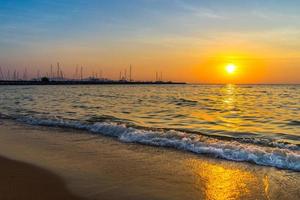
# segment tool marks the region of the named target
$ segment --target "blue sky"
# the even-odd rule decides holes
[[[144,38],[147,34],[159,37],[170,36],[183,36],[197,34],[197,32],[228,31],[244,32],[245,31],[256,31],[285,28],[296,27],[300,25],[300,16],[299,11],[300,5],[300,1],[272,1],[268,0],[260,1],[207,1],[159,0],[60,0],[0,0],[1,44],[11,48],[15,45],[37,43],[43,41],[55,41],[80,38],[84,39],[89,37],[104,38],[117,38],[135,37],[141,34]]]
[[[183,59],[191,59],[184,53],[193,51],[198,55],[205,55],[213,49],[222,49],[226,48],[233,52],[241,46],[250,43],[257,42],[257,46],[245,50],[250,51],[255,51],[259,49],[263,53],[268,51],[268,47],[279,54],[282,49],[291,53],[281,56],[294,58],[300,51],[300,12],[300,1],[258,0],[249,1],[227,0],[218,1],[204,0],[0,0],[0,64],[18,66],[34,64],[46,65],[59,59],[67,65],[83,62],[96,65],[108,65],[116,67],[122,63],[127,64],[135,59],[138,65],[150,66],[156,65],[163,55],[167,67],[173,64],[168,57],[175,56],[181,60],[180,64],[184,65]],[[111,61],[114,55],[116,62]],[[226,41],[230,41],[229,45]]]

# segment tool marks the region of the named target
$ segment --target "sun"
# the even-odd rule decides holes
[[[228,74],[232,74],[235,73],[237,68],[236,65],[232,64],[228,64],[226,67],[226,71]]]

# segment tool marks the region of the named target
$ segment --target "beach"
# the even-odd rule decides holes
[[[83,199],[76,196],[70,193],[65,186],[62,180],[56,175],[48,171],[41,168],[36,167],[32,165],[17,161],[10,160],[6,158],[0,157],[0,174],[1,178],[0,183],[0,199],[12,200],[15,199],[21,199],[25,200],[38,199],[50,200],[57,199],[76,200]]]
[[[112,138],[90,134],[86,132],[72,129],[53,128],[27,125],[8,120],[1,120],[0,129],[1,144],[0,149],[1,155],[14,160],[18,160],[23,163],[7,160],[2,157],[1,162],[7,164],[1,166],[1,172],[9,176],[10,173],[18,174],[18,170],[22,170],[18,179],[7,178],[11,181],[11,185],[2,179],[2,190],[6,191],[1,195],[21,195],[25,192],[33,199],[39,199],[33,195],[47,195],[44,199],[54,197],[50,195],[58,195],[53,199],[77,199],[77,196],[88,199],[296,199],[300,198],[299,188],[300,178],[297,172],[281,170],[275,168],[259,166],[248,163],[232,162],[165,148],[159,148],[135,144],[122,143]],[[22,184],[28,185],[29,189],[23,189]],[[33,167],[22,162],[29,163],[39,167]],[[43,189],[42,185],[47,185],[47,190]],[[15,168],[8,166],[15,164]],[[11,187],[15,189],[13,193]],[[52,194],[52,190],[57,191]]]
[[[300,11],[300,0],[272,1],[255,0],[249,1],[169,0],[71,0],[1,0],[0,6],[0,200],[63,200],[67,199],[106,200],[300,200]]]

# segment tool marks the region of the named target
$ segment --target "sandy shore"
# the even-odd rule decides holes
[[[12,121],[0,121],[0,155],[23,162],[17,162],[1,158],[0,199],[79,199],[71,194],[73,194],[89,199],[110,200],[128,199],[133,200],[177,200],[188,199],[192,200],[205,199],[221,200],[230,199],[300,199],[300,176],[298,172],[287,171],[245,163],[234,162],[168,149],[126,143],[122,143],[114,139],[71,129],[66,129],[32,126],[16,123]],[[22,163],[30,163],[41,168]],[[72,193],[67,192],[66,186]],[[60,176],[53,175],[50,171]]]
[[[65,186],[63,182],[59,177],[48,171],[25,163],[11,160],[6,158],[0,157],[0,199],[11,200],[15,199],[30,200],[52,200],[56,199],[73,200],[82,199],[75,196],[68,191]]]

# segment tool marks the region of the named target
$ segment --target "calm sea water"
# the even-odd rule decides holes
[[[300,171],[300,85],[160,85],[136,85],[132,86],[124,85],[97,85],[93,86],[0,86],[0,117],[12,119],[35,125],[54,126],[86,130],[92,133],[102,134],[115,137],[124,142],[134,142],[148,145],[170,147],[200,154],[208,154],[220,158],[237,161],[244,161],[291,170]]]

